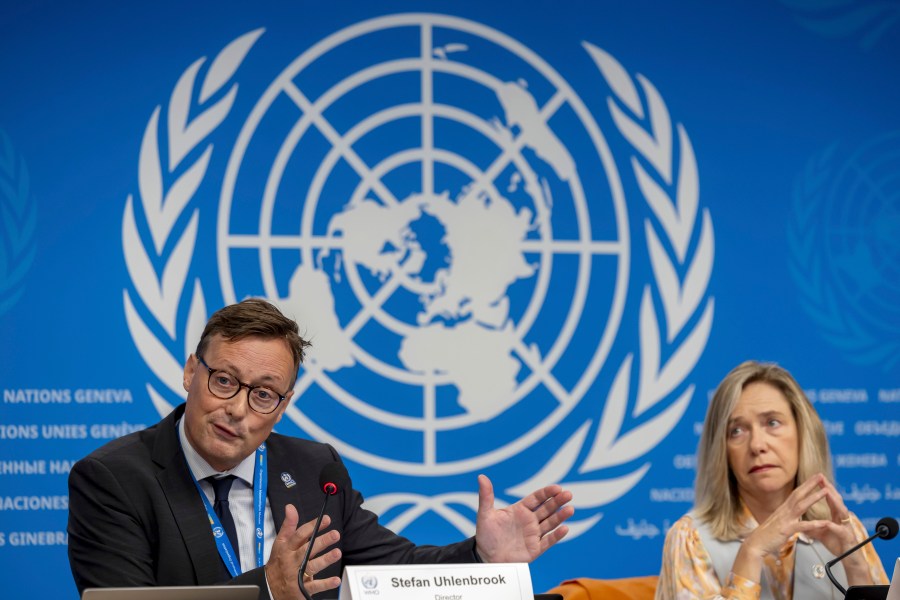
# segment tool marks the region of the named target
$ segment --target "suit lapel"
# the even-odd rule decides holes
[[[163,421],[153,452],[154,461],[161,467],[157,477],[179,529],[191,560],[196,580],[200,584],[209,584],[221,581],[227,575],[213,540],[208,517],[192,479],[178,439],[178,432],[175,424],[184,412],[184,404],[178,408]]]
[[[270,436],[267,441],[268,457],[268,496],[275,526],[276,534],[280,529],[285,517],[285,506],[292,503],[301,517],[300,523],[304,522],[302,518],[304,511],[298,492],[299,486],[295,475],[296,465],[292,468],[285,459],[286,453],[281,451],[281,445],[275,436]]]
[[[197,584],[212,584],[226,579],[228,575],[214,543],[207,514],[192,480],[178,437],[176,422],[185,412],[182,404],[160,423],[159,430],[153,449],[153,459],[159,467],[157,479],[165,495],[190,557]],[[318,490],[318,473],[311,473],[308,465],[298,464],[281,436],[274,434],[267,439],[268,457],[268,496],[277,535],[285,519],[285,506],[292,503],[298,511],[301,524],[316,518],[324,496]],[[164,544],[172,541],[161,540]]]

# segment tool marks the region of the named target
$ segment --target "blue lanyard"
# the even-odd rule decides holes
[[[267,489],[267,454],[265,442],[256,451],[254,474],[254,480],[255,484],[253,490],[255,519],[256,555],[257,568],[263,566],[265,504]],[[213,536],[219,553],[225,565],[228,569],[233,578],[243,573],[235,558],[235,553],[231,542],[225,533],[211,503],[197,481],[192,471],[191,477],[198,491],[206,509]]]

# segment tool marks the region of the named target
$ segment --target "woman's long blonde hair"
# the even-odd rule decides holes
[[[725,540],[738,539],[744,532],[740,518],[740,502],[736,480],[729,466],[727,454],[727,438],[728,422],[744,388],[752,383],[765,383],[779,390],[790,404],[797,426],[799,452],[797,473],[794,487],[820,471],[833,482],[833,474],[827,437],[821,420],[797,382],[786,370],[775,364],[747,361],[733,369],[719,385],[708,408],[698,448],[697,471],[695,490],[695,515],[703,522],[709,525],[715,537]],[[807,511],[805,519],[827,519],[831,516],[825,502],[819,502]]]

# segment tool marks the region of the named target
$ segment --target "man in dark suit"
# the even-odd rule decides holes
[[[293,386],[308,343],[299,336],[297,324],[264,300],[252,299],[220,309],[207,324],[195,354],[188,357],[183,374],[187,401],[155,426],[111,442],[77,463],[70,473],[69,558],[78,591],[91,587],[175,585],[255,584],[261,588],[260,599],[286,600],[299,598],[298,573],[323,496],[317,480],[323,466],[341,460],[331,446],[272,433],[293,395]],[[570,493],[553,484],[504,509],[495,509],[491,481],[480,475],[476,537],[446,547],[418,546],[380,526],[375,515],[361,507],[363,497],[349,485],[329,506],[303,579],[308,593],[315,594],[337,589],[343,565],[454,562],[530,562],[567,534],[563,523],[573,512]]]

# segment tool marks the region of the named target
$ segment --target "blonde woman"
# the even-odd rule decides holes
[[[748,361],[738,366],[720,383],[707,412],[698,451],[695,508],[675,523],[667,534],[656,600],[673,600],[726,598],[731,600],[758,599],[799,600],[842,597],[825,575],[824,564],[866,537],[865,527],[847,508],[834,485],[828,443],[821,420],[793,377],[778,365]],[[837,564],[832,570],[843,586],[887,583],[886,574],[871,544]]]

